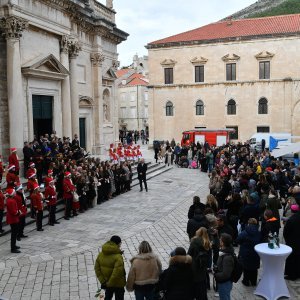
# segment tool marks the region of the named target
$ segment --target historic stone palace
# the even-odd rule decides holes
[[[0,152],[6,154],[9,147],[16,147],[22,149],[24,141],[31,140],[36,136],[54,132],[60,137],[67,136],[71,138],[75,133],[80,136],[81,146],[95,154],[100,154],[108,144],[115,141],[118,137],[118,113],[115,101],[116,92],[115,79],[115,71],[118,67],[117,52],[117,45],[126,39],[128,34],[117,28],[115,24],[115,13],[112,0],[106,0],[106,6],[94,0],[0,0],[0,30],[2,34],[0,41]]]

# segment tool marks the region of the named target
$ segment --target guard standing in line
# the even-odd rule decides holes
[[[20,253],[20,247],[16,245],[17,236],[18,232],[19,217],[20,213],[18,210],[17,203],[15,197],[15,190],[12,188],[7,188],[6,192],[7,200],[6,204],[7,206],[6,222],[11,228],[11,252],[14,253]]]
[[[49,181],[47,186],[45,190],[45,198],[46,202],[48,205],[49,215],[49,219],[48,224],[51,226],[55,226],[53,225],[58,224],[60,223],[56,221],[56,208],[57,198],[57,194],[53,178],[52,181]]]
[[[63,182],[63,198],[65,202],[65,214],[64,219],[68,221],[71,216],[71,213],[73,197],[73,194],[76,189],[76,188],[71,179],[71,173],[67,171],[65,174]]]
[[[20,241],[22,237],[23,238],[27,238],[29,236],[24,235],[25,221],[26,216],[27,212],[26,202],[25,197],[23,191],[23,187],[21,183],[16,189],[16,193],[15,197],[17,204],[18,209],[20,213],[19,218],[19,225],[18,229],[17,240]]]
[[[43,195],[40,191],[39,186],[38,184],[35,184],[33,193],[31,197],[32,197],[33,206],[34,206],[36,213],[36,223],[37,231],[44,231],[43,227],[42,229],[43,210]]]

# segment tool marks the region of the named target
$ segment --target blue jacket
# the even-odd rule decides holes
[[[261,240],[261,234],[259,230],[258,229],[258,225],[250,224],[245,227],[245,229],[238,236],[236,240],[236,242],[241,245],[240,246],[239,256],[241,260],[241,262],[243,266],[246,270],[254,270],[259,268],[260,264],[260,259],[258,255],[254,249],[255,245],[259,244]]]

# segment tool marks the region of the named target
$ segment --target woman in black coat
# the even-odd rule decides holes
[[[190,207],[188,213],[188,219],[192,219],[194,216],[195,211],[196,209],[200,209],[203,213],[205,209],[206,208],[204,204],[202,202],[201,204],[200,197],[198,196],[194,196],[193,199],[193,203]]]
[[[165,291],[165,299],[168,300],[193,300],[193,279],[192,262],[192,258],[188,255],[186,255],[185,249],[181,247],[177,247],[173,252],[170,259],[169,264],[169,268],[165,270],[162,274],[160,279],[161,285],[161,289]]]
[[[257,219],[251,218],[248,220],[248,224],[242,232],[238,236],[236,240],[237,243],[240,244],[239,258],[243,266],[243,274],[244,274],[242,282],[245,286],[250,286],[248,285],[256,286],[257,282],[257,278],[258,270],[260,266],[260,259],[254,248],[258,244],[260,243],[261,239],[261,234],[258,229]]]

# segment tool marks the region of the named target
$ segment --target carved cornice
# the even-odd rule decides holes
[[[1,19],[0,20],[0,27],[1,31],[3,31],[2,35],[7,39],[18,39],[22,36],[22,32],[26,29],[28,25],[27,21],[21,18],[13,16],[8,16],[10,17],[5,17]]]
[[[206,64],[208,60],[208,59],[205,58],[201,56],[202,57],[195,57],[189,61],[191,62],[191,63],[195,65],[200,64]]]
[[[269,59],[269,60],[273,58],[275,54],[272,53],[267,51],[263,51],[263,52],[258,53],[260,54],[255,55],[255,58],[258,60],[264,60]]]
[[[225,62],[235,62],[239,60],[240,58],[241,57],[235,54],[228,54],[224,56],[223,55],[222,60]]]
[[[116,60],[113,60],[112,63],[112,68],[116,71],[120,66],[120,62]]]
[[[100,52],[95,52],[90,54],[90,58],[93,66],[101,66],[105,58],[104,54]]]
[[[170,59],[166,59],[162,61],[161,64],[163,67],[174,67],[177,62],[174,60]]]
[[[82,50],[82,46],[80,42],[74,39],[70,39],[68,42],[69,55],[71,59],[74,58],[75,58],[80,54],[78,53]]]

